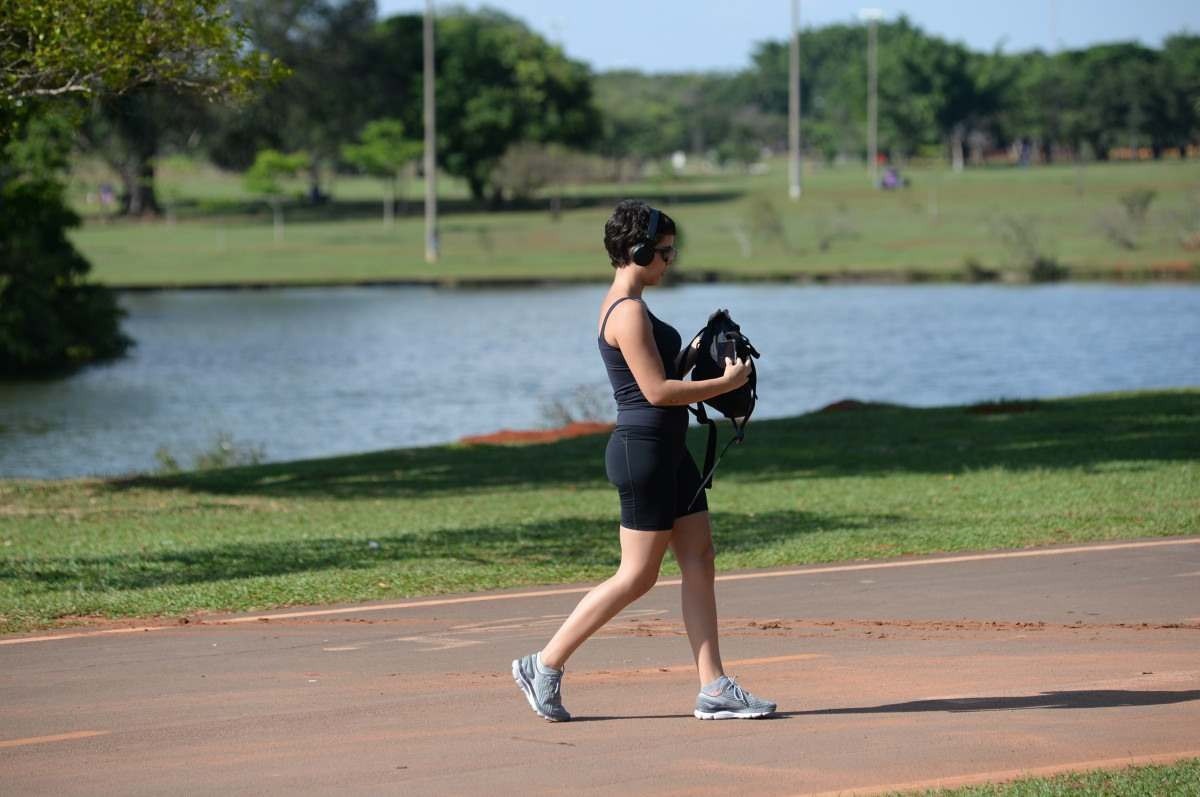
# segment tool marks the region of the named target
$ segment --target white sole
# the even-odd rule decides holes
[[[514,659],[512,663],[512,672],[514,680],[526,698],[532,710],[540,717],[550,722],[558,722],[560,721],[546,715],[538,710],[531,686],[527,684],[521,675],[519,665],[519,660]]]
[[[768,711],[752,713],[740,713],[728,711],[704,712],[697,709],[693,712],[696,719],[709,720],[732,719],[753,719],[765,717],[773,713],[772,711]]]

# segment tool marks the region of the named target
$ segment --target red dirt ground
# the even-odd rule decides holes
[[[697,722],[691,712],[699,680],[680,608],[681,578],[664,578],[594,635],[570,661],[565,679],[572,722],[548,724],[535,715],[512,679],[511,660],[542,645],[594,584],[589,582],[342,606],[296,607],[267,616],[194,614],[188,624],[135,633],[83,632],[0,638],[0,762],[5,794],[108,795],[220,793],[400,793],[410,797],[456,794],[553,794],[724,797],[736,781],[739,794],[769,797],[872,795],[1013,780],[1019,777],[1195,759],[1200,721],[1199,619],[1194,598],[1200,567],[1199,536],[725,572],[718,574],[723,663],[731,674],[780,704],[774,717],[754,722]]]
[[[525,430],[516,430],[504,429],[491,434],[462,437],[459,442],[470,445],[494,445],[540,443],[553,442],[558,440],[608,432],[614,428],[614,424],[597,422],[574,422],[565,426],[551,429]]]

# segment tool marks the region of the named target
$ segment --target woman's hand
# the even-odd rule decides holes
[[[738,388],[745,384],[748,380],[751,369],[749,358],[741,359],[725,357],[725,370],[722,377],[729,385],[729,389],[733,390]]]

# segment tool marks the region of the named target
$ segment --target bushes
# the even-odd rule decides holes
[[[1051,282],[1065,279],[1069,276],[1069,272],[1052,252],[1052,248],[1041,233],[1036,218],[1032,216],[1004,215],[993,221],[993,231],[1007,251],[1012,262],[1030,282]]]
[[[66,229],[79,225],[79,219],[63,202],[61,186],[49,179],[11,180],[0,184],[0,378],[40,376],[66,371],[92,361],[121,356],[133,342],[118,329],[122,313],[112,292],[103,286],[83,282],[90,267],[66,237]]]
[[[1149,207],[1157,195],[1157,191],[1145,188],[1134,188],[1118,194],[1118,201],[1123,209],[1123,215],[1114,213],[1101,213],[1098,218],[1098,226],[1111,243],[1123,249],[1131,251],[1139,247],[1139,239],[1147,227]]]

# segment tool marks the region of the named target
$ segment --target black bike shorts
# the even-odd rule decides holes
[[[606,450],[606,473],[609,480],[618,489],[621,509],[621,525],[628,529],[650,531],[671,531],[676,518],[708,509],[705,490],[696,495],[701,483],[701,474],[685,443],[685,435],[672,434],[660,428],[618,425],[611,435]]]

